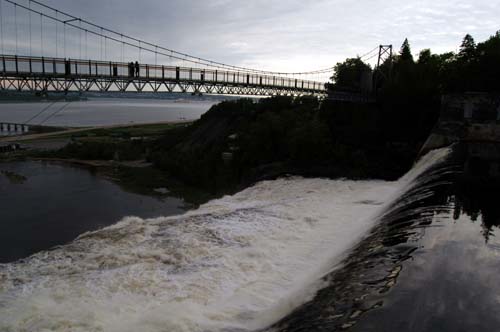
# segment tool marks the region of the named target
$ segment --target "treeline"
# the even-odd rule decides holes
[[[438,117],[440,108],[440,98],[443,93],[471,91],[498,92],[500,85],[500,33],[484,42],[476,45],[472,37],[466,35],[458,53],[434,54],[429,50],[422,50],[415,61],[407,40],[403,43],[400,52],[382,64],[378,73],[374,73],[368,65],[356,58],[337,64],[331,88],[356,92],[368,90],[373,73],[377,82],[376,103],[358,103],[308,97],[282,97],[264,98],[257,101],[246,99],[223,102],[214,106],[192,125],[172,128],[156,140],[145,144],[126,143],[118,145],[87,143],[75,143],[57,152],[67,157],[112,159],[118,153],[120,161],[144,156],[166,175],[213,194],[220,194],[235,191],[260,180],[271,179],[287,174],[311,176],[396,179],[409,169]]]
[[[452,52],[441,54],[433,54],[430,49],[422,50],[415,59],[411,51],[410,43],[405,39],[398,53],[387,59],[375,72],[359,58],[352,58],[336,65],[330,88],[334,90],[361,92],[366,91],[367,80],[374,83],[374,94],[377,98],[378,106],[383,115],[382,128],[391,136],[390,140],[405,140],[409,138],[417,140],[424,139],[438,118],[440,107],[440,99],[443,94],[470,92],[500,92],[500,31],[485,41],[477,44],[471,35],[466,35],[461,43],[458,53]]]
[[[372,105],[364,104],[321,102],[315,97],[275,97],[258,100],[244,99],[223,102],[213,107],[191,126],[171,130],[155,143],[150,158],[157,167],[190,185],[218,194],[240,189],[256,181],[275,178],[280,175],[291,174],[310,176],[395,179],[408,170],[414,159],[416,150],[405,148],[387,148],[378,129],[372,123],[377,120],[377,112],[372,110]]]
[[[368,64],[364,63],[360,58],[350,58],[335,65],[330,87],[335,90],[342,90],[361,91],[365,78],[372,74],[376,83],[377,93],[387,93],[393,90],[400,92],[410,91],[422,95],[432,95],[457,92],[475,91],[496,92],[500,91],[500,30],[485,41],[477,44],[472,36],[468,34],[464,37],[459,49],[458,53],[450,52],[439,54],[432,53],[430,49],[423,49],[415,60],[411,50],[409,41],[405,39],[398,53],[385,60],[375,73]]]

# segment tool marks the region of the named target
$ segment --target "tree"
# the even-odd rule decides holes
[[[407,38],[406,37],[401,47],[400,53],[400,57],[402,61],[407,62],[414,62],[409,43]]]
[[[349,58],[342,62],[335,65],[334,69],[334,73],[331,78],[334,82],[335,88],[354,90],[358,91],[364,89],[365,83],[371,76],[371,67],[367,64],[362,61],[359,57],[355,58]]]
[[[458,58],[463,61],[466,62],[470,62],[476,58],[476,44],[473,38],[470,34],[466,34],[466,35],[463,40],[458,54]]]
[[[472,73],[474,76],[474,85],[470,87],[470,90],[481,91],[500,92],[500,33],[497,33],[482,43],[477,44],[475,52],[475,61],[472,62],[472,66],[476,68]]]

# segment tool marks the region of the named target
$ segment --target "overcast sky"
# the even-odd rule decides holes
[[[302,71],[328,67],[345,58],[363,54],[380,44],[394,44],[397,51],[406,36],[409,40],[414,54],[424,48],[431,48],[434,52],[455,51],[466,33],[472,34],[476,41],[482,41],[500,29],[500,0],[453,1],[437,0],[383,0],[313,0],[139,0],[42,0],[42,2],[94,22],[173,49],[231,64],[283,71]],[[27,0],[15,0],[26,4]],[[9,5],[2,0],[4,7]]]

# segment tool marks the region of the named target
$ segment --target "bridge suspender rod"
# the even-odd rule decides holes
[[[68,25],[77,29],[82,30],[81,26],[70,23],[75,20],[81,21],[78,19],[64,21],[61,21],[58,17],[54,17],[50,15],[40,12],[19,4],[11,0],[4,0],[10,3],[15,4],[19,7],[37,13],[41,16],[41,41],[42,55],[44,55],[43,48],[43,16],[44,16],[50,19],[64,23],[64,27]],[[213,65],[214,61],[209,64],[194,60],[187,55],[182,58],[173,54],[173,52],[170,54],[163,53],[158,51],[158,49],[165,49],[158,46],[154,49],[143,47],[143,41],[141,41],[140,49],[141,53],[143,49],[146,51],[167,56],[178,59],[183,61],[187,61],[193,63],[205,65],[210,67],[221,68]],[[101,27],[101,33],[95,31],[89,30],[88,31],[93,34],[102,38],[109,39],[116,42],[121,42],[121,40],[113,37],[105,36],[103,33],[105,29]],[[123,41],[124,44],[133,47],[137,48],[138,46],[129,42]],[[249,73],[246,69],[241,72],[244,73]],[[34,0],[30,0],[37,3],[39,3]],[[147,45],[150,43],[146,43]]]
[[[29,12],[29,54],[31,57],[32,53],[32,14],[31,16],[32,12],[30,10]],[[28,4],[29,7],[31,7],[31,1],[29,1]]]
[[[82,32],[81,27],[81,19],[79,22],[79,28],[80,26],[79,31],[79,59],[82,59],[82,41],[81,30]]]
[[[2,54],[4,54],[4,50],[3,33],[3,16],[2,1],[0,1],[0,42],[1,50]],[[3,71],[5,72],[5,67],[4,65]]]
[[[41,22],[43,16],[56,21],[63,23],[66,28],[66,24],[67,25],[77,29],[81,29],[78,25],[72,24],[71,21],[78,20],[81,20],[77,18],[71,20],[63,21],[50,15],[40,12],[19,4],[11,0],[4,0],[10,3],[15,4],[19,7],[37,13],[41,16]],[[185,61],[191,62],[191,63],[208,65],[212,67],[221,68],[218,66],[214,66],[213,62],[209,64],[203,63],[201,57],[199,61],[190,59],[188,55],[181,57],[173,55],[174,51],[172,51],[170,55],[162,52],[156,52],[159,54],[180,60]],[[93,34],[97,36],[101,37],[101,61],[102,59],[102,38],[110,39],[111,41],[120,42],[121,41],[113,37],[106,36],[102,33],[107,29],[101,27],[101,33],[95,31],[89,30],[88,31]],[[143,50],[154,53],[155,51],[149,48],[145,48],[142,44],[145,42],[141,41],[140,51]],[[138,46],[129,42],[122,42],[129,46],[133,47],[138,48]],[[165,48],[158,46],[158,49],[165,49]],[[39,4],[36,0],[30,0],[32,1]],[[41,35],[43,36],[43,32],[41,30]],[[40,29],[43,30],[43,25]],[[149,42],[145,44],[150,45]],[[43,43],[43,37],[41,42]],[[247,73],[247,70],[243,71]],[[63,12],[59,12],[65,14]],[[129,37],[123,36],[127,38]],[[179,52],[175,52],[177,54]]]
[[[86,59],[90,58],[88,56],[88,43],[87,38],[88,40],[87,31],[86,29],[85,31],[85,57]]]
[[[123,42],[123,35],[121,38],[121,61],[123,64],[124,60],[124,46],[125,46]]]
[[[43,39],[43,16],[44,15],[40,14],[40,28],[41,44],[41,52],[42,58],[44,54]]]
[[[100,59],[102,62],[103,58],[102,44],[102,40],[103,34],[102,35],[103,30],[101,27],[101,32],[99,40],[100,54]]]
[[[14,12],[15,30],[15,48],[16,56],[18,53],[18,37],[17,20],[17,4],[15,4],[14,7]]]
[[[56,29],[56,55],[57,59],[59,57],[58,52],[58,38],[59,40],[58,33],[58,23],[59,22],[55,21]],[[58,15],[58,14],[57,10],[56,13],[56,19]]]
[[[140,42],[149,46],[157,47],[159,49],[177,54],[177,55],[189,58],[194,60],[185,60],[194,63],[203,63],[206,65],[213,67],[222,66],[222,68],[228,68],[245,72],[280,75],[288,74],[293,75],[300,75],[310,73],[327,72],[331,72],[333,69],[333,67],[312,71],[306,72],[302,72],[290,73],[267,71],[261,70],[230,65],[206,59],[189,55],[185,53],[179,52],[162,47],[130,36],[124,35],[120,33],[104,27],[98,25],[86,20],[81,20],[86,24],[116,35],[125,37],[125,38],[136,42]],[[35,0],[30,0],[42,7],[55,11],[58,10],[54,8]],[[65,15],[74,19],[80,19],[68,13],[60,11],[64,15]],[[10,0],[5,0],[9,2],[13,2]]]

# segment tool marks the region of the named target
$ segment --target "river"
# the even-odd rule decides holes
[[[70,242],[84,232],[98,229],[113,224],[127,216],[133,215],[145,218],[177,214],[184,212],[184,204],[182,200],[171,197],[151,197],[127,192],[117,185],[92,173],[87,169],[64,166],[60,164],[37,162],[2,162],[0,166],[0,221],[0,263],[7,262],[26,257],[37,252]]]
[[[188,213],[152,218],[145,216],[126,217],[113,225],[84,233],[74,240],[48,251],[44,250],[22,260],[0,265],[0,330],[102,331],[254,331],[263,329],[286,317],[275,329],[313,328],[318,321],[328,327],[323,310],[315,308],[302,314],[311,303],[328,308],[319,296],[332,287],[331,280],[323,277],[346,269],[345,263],[358,243],[366,241],[371,229],[377,229],[397,206],[400,199],[420,184],[419,177],[444,160],[450,151],[438,149],[422,160],[403,178],[396,182],[287,178],[261,182],[234,195],[211,201]],[[37,221],[42,227],[57,213],[62,220],[78,224],[78,215],[69,210],[38,216]],[[51,201],[48,195],[37,199],[47,203]],[[62,180],[61,186],[77,188]],[[12,209],[5,204],[2,209]]]
[[[92,126],[98,126],[167,121],[190,120],[197,119],[213,105],[219,102],[225,98],[199,98],[187,96],[183,98],[171,99],[157,99],[90,97],[86,100],[68,102],[64,101],[22,102],[0,102],[0,122],[23,123],[31,119],[28,124],[38,125],[79,127]],[[37,116],[43,109],[47,109]]]
[[[274,325],[271,331],[354,331],[358,332],[399,331],[423,332],[486,331],[500,331],[500,287],[498,283],[500,251],[500,209],[498,205],[499,189],[494,185],[469,181],[463,174],[463,162],[454,148],[410,182],[409,186],[383,211],[377,224],[350,252],[339,268],[324,275],[323,279],[328,284],[316,294],[313,299]]]

